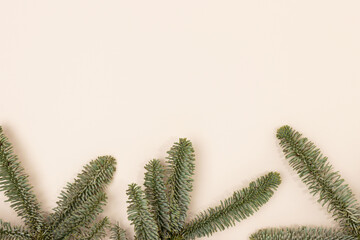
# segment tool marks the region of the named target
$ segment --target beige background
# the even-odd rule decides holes
[[[236,190],[245,186],[252,180],[269,171],[279,170],[283,178],[283,183],[273,198],[255,215],[226,231],[214,234],[210,239],[246,239],[254,230],[268,226],[306,224],[330,226],[334,223],[326,212],[309,193],[285,161],[275,138],[275,130],[283,124],[290,124],[315,142],[330,159],[336,170],[340,171],[360,200],[360,116],[359,111],[360,91],[360,27],[360,3],[355,1],[117,1],[0,1],[0,123],[9,137],[27,172],[44,209],[49,211],[54,207],[60,191],[67,181],[71,181],[87,162],[99,155],[111,154],[118,159],[118,170],[109,190],[110,199],[105,214],[118,221],[132,234],[132,228],[126,218],[126,187],[130,182],[143,183],[143,165],[153,158],[165,159],[165,153],[180,136],[192,139],[196,152],[196,173],[189,218],[209,206],[213,206]],[[15,224],[20,222],[0,193],[0,217]]]

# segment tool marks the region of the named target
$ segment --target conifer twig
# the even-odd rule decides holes
[[[81,235],[83,236],[79,239],[82,240],[99,240],[106,236],[106,230],[110,225],[109,219],[106,217],[93,224],[92,227],[85,233]]]
[[[163,236],[170,232],[170,228],[169,209],[168,200],[166,194],[166,190],[164,182],[164,170],[159,160],[153,158],[145,167],[146,171],[144,179],[145,193],[147,200],[149,201],[150,209],[152,213],[158,224],[159,231],[159,235]]]
[[[15,227],[11,226],[11,224],[7,222],[2,222],[4,221],[0,220],[0,239],[9,240],[30,240],[32,239],[30,233],[27,231],[22,228],[24,227],[17,226]]]
[[[96,216],[103,211],[102,208],[106,203],[107,197],[104,192],[99,192],[94,196],[88,197],[87,200],[83,203],[81,207],[77,208],[75,212],[64,220],[59,226],[57,230],[54,233],[54,239],[57,240],[67,239],[73,236],[81,234],[81,228],[86,226],[95,220]]]
[[[127,212],[128,214],[128,218],[134,226],[135,233],[137,239],[142,240],[159,240],[158,229],[157,225],[148,207],[148,202],[145,197],[144,193],[138,185],[134,184],[130,184],[127,193],[129,200],[126,202],[129,203]]]
[[[189,204],[195,166],[194,150],[190,141],[184,138],[180,138],[178,142],[173,145],[168,153],[166,170],[164,172],[160,161],[156,159],[151,160],[145,167],[146,171],[145,176],[145,196],[139,185],[133,184],[129,185],[127,193],[129,197],[128,218],[134,226],[135,230],[135,240],[183,240],[194,239],[200,237],[209,236],[218,231],[221,231],[250,216],[255,212],[271,198],[281,181],[279,173],[271,172],[250,183],[249,187],[234,192],[232,196],[225,200],[221,201],[220,205],[209,209],[197,215],[194,220],[185,224],[186,213]],[[120,226],[116,225],[113,230],[113,239],[118,240],[124,240],[119,235]]]
[[[195,162],[194,154],[194,150],[191,142],[185,138],[180,138],[178,143],[174,143],[173,147],[167,152],[169,154],[167,158],[168,168],[167,168],[169,176],[166,184],[168,188],[169,196],[170,218],[170,227],[173,232],[177,232],[181,230],[185,222],[187,214],[188,207],[190,203],[190,193],[192,190],[192,184],[193,180],[192,177],[194,173],[195,167],[194,160]]]
[[[115,223],[111,229],[111,235],[110,239],[115,240],[127,240],[126,234],[125,230],[120,227],[119,224],[120,223],[116,223],[116,225]]]
[[[195,219],[186,224],[181,234],[186,239],[193,239],[212,235],[214,232],[221,231],[229,227],[234,226],[236,222],[239,222],[253,214],[256,211],[270,199],[281,182],[280,175],[277,173],[271,172],[266,175],[261,177],[250,183],[248,187],[235,192],[233,194],[230,198],[226,199],[219,205],[214,208],[210,208],[196,216]]]
[[[109,156],[101,156],[87,164],[82,171],[75,180],[74,183],[68,183],[65,189],[61,192],[60,199],[57,203],[57,207],[54,209],[54,213],[50,214],[51,223],[51,227],[54,231],[58,231],[58,226],[76,211],[80,206],[81,208],[88,198],[99,193],[103,191],[107,185],[111,180],[116,169],[115,165],[116,161],[113,157]]]
[[[49,216],[44,217],[40,209],[40,205],[37,200],[28,181],[28,176],[26,175],[17,158],[13,153],[11,145],[0,127],[0,190],[4,192],[10,203],[10,205],[25,222],[25,226],[11,226],[11,224],[0,220],[0,239],[7,240],[59,240],[88,239],[97,240],[102,238],[105,234],[104,230],[105,226],[108,222],[107,217],[98,223],[93,223],[97,215],[102,211],[102,207],[106,201],[105,188],[112,178],[115,170],[116,160],[110,156],[106,156],[100,157],[90,162],[78,176],[74,183],[68,184],[66,188],[62,191],[60,199],[54,213]]]
[[[4,192],[5,196],[7,197],[7,201],[11,203],[11,207],[16,211],[18,216],[22,218],[28,228],[33,232],[40,232],[44,224],[44,220],[40,212],[40,206],[33,192],[32,187],[29,183],[28,178],[20,164],[17,157],[13,152],[13,147],[3,132],[2,127],[0,127],[0,190]]]
[[[289,228],[278,228],[262,229],[255,233],[250,236],[250,240],[309,240],[358,240],[355,237],[347,235],[341,231],[337,229],[317,227],[311,228],[313,227],[307,227],[303,227]]]
[[[288,126],[282,126],[277,132],[277,137],[280,141],[280,145],[283,149],[286,159],[288,159],[289,163],[298,174],[304,183],[308,186],[310,193],[319,197],[318,201],[323,205],[327,205],[327,210],[332,213],[332,215],[337,222],[339,222],[341,228],[345,231],[357,235],[359,234],[360,214],[360,207],[351,190],[341,177],[339,173],[334,171],[331,165],[316,146],[306,138],[303,138],[301,134]]]

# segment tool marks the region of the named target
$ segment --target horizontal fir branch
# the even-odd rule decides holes
[[[356,240],[359,238],[352,236],[347,235],[339,229],[316,227],[303,227],[287,228],[277,228],[263,229],[258,231],[250,236],[250,240]]]
[[[231,197],[220,202],[222,203],[214,208],[210,208],[196,216],[194,220],[185,225],[181,235],[184,239],[193,239],[201,237],[209,236],[218,231],[221,231],[227,228],[235,225],[235,223],[247,218],[253,214],[270,199],[281,182],[280,174],[275,172],[271,172],[266,175],[259,178],[249,184],[249,186],[233,193]]]

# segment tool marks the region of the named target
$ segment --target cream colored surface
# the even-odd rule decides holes
[[[118,159],[118,168],[114,180],[108,190],[110,197],[105,213],[132,233],[132,229],[126,215],[126,190],[129,183],[143,183],[144,163],[153,158],[165,158],[166,152],[179,137],[186,137],[192,140],[196,151],[196,173],[189,218],[229,196],[233,191],[246,186],[252,180],[269,171],[280,171],[284,182],[272,199],[252,217],[223,232],[214,234],[210,239],[247,239],[252,232],[262,227],[301,224],[330,226],[334,224],[326,210],[320,207],[285,161],[275,138],[275,130],[283,124],[291,125],[315,142],[330,159],[336,170],[340,171],[360,200],[360,69],[360,25],[359,1],[0,1],[0,123],[9,137],[27,172],[44,209],[49,211],[54,207],[61,189],[67,181],[71,181],[87,162],[99,155],[111,154]],[[0,193],[0,217],[15,224],[20,222]]]

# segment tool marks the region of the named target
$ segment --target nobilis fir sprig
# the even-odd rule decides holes
[[[128,217],[135,228],[135,239],[140,240],[184,240],[197,238],[211,235],[217,231],[221,231],[250,216],[271,198],[281,181],[279,174],[272,172],[250,183],[248,187],[235,192],[232,196],[219,203],[220,205],[198,214],[193,220],[186,222],[188,208],[190,201],[190,194],[193,189],[192,183],[195,166],[195,161],[194,150],[191,142],[187,139],[181,138],[168,152],[167,165],[163,166],[159,160],[155,159],[151,160],[145,167],[145,195],[139,185],[133,184],[129,185],[129,189],[127,193],[129,197]],[[119,232],[119,227],[114,227],[112,239],[121,240]]]
[[[83,171],[78,176],[73,183],[69,183],[61,193],[58,205],[50,215],[43,215],[40,209],[40,205],[33,192],[27,176],[16,155],[13,152],[12,147],[0,126],[0,190],[3,191],[11,205],[10,205],[23,220],[26,226],[13,226],[0,220],[0,239],[11,240],[31,239],[32,240],[53,240],[76,239],[91,239],[95,240],[100,239],[103,235],[104,230],[108,225],[105,220],[101,222],[94,223],[96,216],[102,211],[102,207],[106,202],[105,188],[111,180],[115,171],[116,160],[110,156],[105,156],[99,157],[85,166]]]
[[[182,231],[182,236],[186,239],[194,239],[200,237],[209,236],[218,231],[221,231],[229,227],[234,226],[236,222],[240,222],[256,212],[263,205],[269,200],[280,183],[280,175],[277,173],[271,172],[266,175],[259,178],[249,184],[249,186],[233,193],[233,195],[223,201],[217,206],[209,209],[201,213],[193,220],[186,224]]]
[[[81,234],[78,239],[83,240],[100,240],[104,237],[106,236],[106,228],[107,230],[110,226],[109,218],[105,217],[91,226],[88,230],[87,232]]]
[[[280,141],[280,145],[291,167],[297,172],[301,179],[307,186],[311,194],[318,196],[318,202],[325,206],[339,224],[340,229],[328,229],[316,228],[317,231],[312,230],[312,228],[305,228],[300,233],[298,228],[294,229],[288,228],[280,230],[261,230],[260,232],[253,234],[251,238],[255,240],[270,239],[282,239],[281,236],[288,236],[295,232],[307,236],[302,239],[327,239],[325,238],[319,238],[330,232],[337,232],[336,237],[330,239],[347,239],[351,236],[356,239],[360,239],[360,234],[359,230],[360,224],[360,207],[350,188],[344,181],[338,172],[334,171],[328,160],[314,144],[304,137],[298,132],[288,126],[284,126],[277,130],[277,137]]]
[[[161,236],[167,235],[170,231],[170,215],[169,217],[170,210],[168,201],[166,193],[166,189],[164,181],[164,170],[159,160],[153,158],[145,167],[146,171],[144,179],[145,179],[144,185],[145,187],[145,194],[150,206],[150,210],[154,217],[158,225],[158,229]]]
[[[120,224],[118,223],[117,223],[113,225],[111,229],[111,234],[110,239],[115,240],[128,240],[126,236],[126,231],[118,225]]]
[[[192,190],[193,176],[195,168],[195,161],[194,150],[191,142],[186,139],[179,139],[179,142],[174,143],[174,144],[168,152],[167,163],[168,178],[167,183],[169,197],[170,213],[170,220],[171,230],[174,232],[179,232],[182,228],[185,222],[187,216],[187,212],[190,201],[190,193]]]
[[[140,186],[134,184],[130,184],[126,194],[129,196],[129,200],[127,201],[129,204],[127,212],[128,214],[128,218],[134,226],[135,232],[137,239],[155,240],[159,239],[158,228],[155,221],[153,216],[150,211],[148,201],[145,197],[145,195]]]
[[[266,240],[355,240],[358,239],[350,235],[346,235],[340,230],[328,228],[316,227],[307,227],[303,227],[285,228],[264,229],[259,231],[251,236],[250,239],[253,240],[261,239]]]

